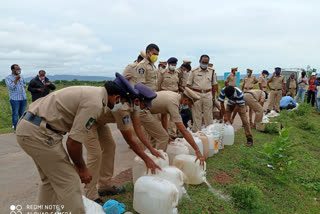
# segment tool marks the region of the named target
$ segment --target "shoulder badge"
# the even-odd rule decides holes
[[[138,70],[139,74],[144,74],[145,70],[144,68],[141,68]]]
[[[85,126],[87,130],[91,130],[92,126],[95,124],[96,120],[91,117],[87,122]]]
[[[123,124],[127,124],[131,121],[130,120],[129,116],[126,116],[122,118],[122,120]]]

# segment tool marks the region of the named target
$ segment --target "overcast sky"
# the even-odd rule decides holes
[[[57,0],[53,1],[35,0],[1,0],[0,15],[0,80],[10,73],[10,65],[16,63],[21,66],[24,77],[34,76],[40,69],[45,69],[48,74],[70,74],[85,75],[114,76],[114,71],[122,72],[126,65],[134,61],[140,51],[150,43],[156,43],[160,48],[159,60],[166,60],[172,56],[178,57],[180,64],[184,59],[192,61],[192,67],[198,66],[198,61],[201,54],[207,54],[211,57],[211,61],[219,74],[229,71],[231,67],[238,66],[241,73],[245,73],[245,68],[252,68],[256,74],[264,69],[272,71],[275,66],[286,67],[299,67],[304,68],[308,65],[315,68],[320,69],[320,0],[271,0],[267,1],[257,0],[227,0],[223,1],[209,0],[174,0],[151,1],[143,0],[94,0],[90,1],[78,0]]]

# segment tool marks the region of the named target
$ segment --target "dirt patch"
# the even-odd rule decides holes
[[[132,181],[132,170],[131,168],[129,169],[124,171],[120,173],[112,179],[112,182],[114,186],[120,186],[128,182]]]
[[[229,175],[225,172],[221,172],[217,174],[215,174],[211,177],[219,184],[227,184],[235,182],[235,179],[231,176]]]

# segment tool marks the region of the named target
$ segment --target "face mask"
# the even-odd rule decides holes
[[[209,66],[201,63],[200,62],[200,67],[203,69],[207,69],[208,67]]]
[[[116,103],[112,109],[110,110],[114,112],[116,111],[120,108],[121,108],[123,104],[120,102],[118,103]]]
[[[267,75],[264,75],[265,78],[267,78]]]
[[[280,72],[276,72],[276,75],[280,75]]]
[[[142,111],[142,108],[141,110],[140,105],[134,105],[134,110],[137,111]]]
[[[184,110],[189,108],[189,106],[187,104],[186,106],[182,104],[181,105],[181,110]]]
[[[176,66],[170,65],[169,68],[171,70],[175,70],[176,68]]]
[[[187,74],[188,72],[187,71],[183,71],[183,74]]]
[[[150,60],[153,64],[154,63],[158,60],[158,56],[156,55],[151,55]]]
[[[248,77],[250,74],[248,71],[247,73]]]
[[[21,74],[21,70],[17,70],[15,71],[16,75],[20,75]]]

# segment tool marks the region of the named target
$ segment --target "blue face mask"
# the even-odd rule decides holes
[[[182,104],[181,105],[181,110],[184,110],[189,108],[189,106],[187,104],[186,106]]]
[[[248,71],[247,73],[248,77],[250,74]]]
[[[276,72],[276,75],[280,75],[280,72]]]

